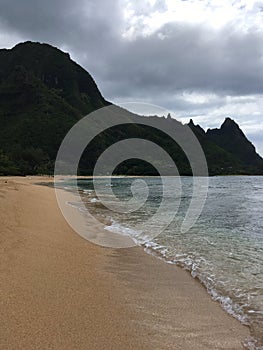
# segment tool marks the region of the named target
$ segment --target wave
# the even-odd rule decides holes
[[[202,285],[204,285],[212,299],[220,303],[221,307],[227,312],[238,320],[243,324],[251,326],[248,315],[253,310],[249,310],[245,313],[241,305],[234,300],[223,291],[216,288],[215,284],[221,281],[216,281],[213,277],[200,271],[198,262],[186,254],[173,253],[171,257],[170,247],[148,239],[146,234],[143,231],[132,228],[127,225],[124,225],[110,217],[110,224],[104,226],[104,229],[110,231],[130,237],[134,241],[136,245],[142,246],[145,252],[154,256],[169,264],[177,265],[190,272],[191,276],[198,279]],[[248,350],[263,350],[263,346],[259,346],[256,338],[250,337],[245,340],[244,345]],[[99,200],[91,194],[94,191],[85,190],[85,194],[89,196],[89,202],[94,205],[98,205]],[[83,209],[83,202],[82,204],[74,202],[68,202],[67,204],[77,209],[83,213],[89,209]]]
[[[152,255],[166,263],[176,265],[190,272],[191,276],[198,279],[201,284],[205,286],[206,290],[213,300],[217,301],[226,312],[245,325],[250,326],[249,318],[244,312],[242,306],[227,295],[220,291],[215,287],[211,287],[211,281],[216,282],[212,278],[199,272],[198,267],[198,263],[186,254],[174,254],[172,258],[169,254],[169,247],[153,241],[147,241],[145,244],[146,235],[143,236],[143,232],[123,225],[111,218],[111,224],[104,227],[107,230],[117,233],[130,236],[138,246],[142,246],[146,253]],[[263,346],[257,344],[257,338],[250,337],[245,340],[243,345],[249,350],[263,350]]]

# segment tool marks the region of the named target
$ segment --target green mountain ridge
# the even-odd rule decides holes
[[[73,125],[85,115],[102,107],[109,106],[110,102],[104,99],[91,75],[71,59],[69,55],[50,45],[30,42],[17,44],[12,50],[0,50],[0,175],[52,174],[57,151],[64,137]],[[199,140],[206,156],[210,175],[237,174],[263,174],[263,160],[256,152],[255,148],[238,126],[232,119],[226,118],[220,129],[210,129],[206,132],[192,121],[188,124]],[[186,175],[191,175],[191,167],[186,157],[176,143],[164,133],[155,129],[138,125],[125,125],[107,130],[93,140],[82,156],[80,164],[80,174],[91,174],[97,159],[101,152],[113,143],[126,138],[140,137],[148,139],[158,144],[166,150],[174,160],[181,174]],[[155,171],[150,165],[138,160],[133,159],[123,163],[116,169],[116,173],[138,175],[156,175]],[[158,118],[158,121],[171,128],[182,127],[178,121],[168,118]],[[134,118],[143,118],[141,115]]]

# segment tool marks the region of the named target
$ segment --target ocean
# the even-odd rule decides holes
[[[157,236],[153,238],[152,234],[159,222],[151,222],[147,219],[155,214],[162,201],[163,189],[161,178],[156,177],[142,178],[117,177],[112,179],[110,187],[115,196],[124,203],[133,197],[132,185],[135,181],[146,182],[148,189],[148,197],[144,204],[136,210],[125,213],[109,210],[102,202],[110,203],[113,199],[108,192],[105,179],[95,180],[100,182],[100,188],[105,188],[105,197],[102,191],[99,199],[95,193],[92,179],[79,179],[78,184],[83,199],[87,204],[87,210],[111,224],[105,224],[105,230],[131,236],[137,244],[142,245],[147,253],[152,254],[170,264],[176,264],[187,270],[204,285],[213,299],[218,301],[225,310],[243,323],[250,326],[252,337],[246,340],[246,348],[256,350],[263,350],[263,177],[241,176],[223,176],[219,177],[210,177],[206,201],[201,214],[191,229],[186,232],[181,230],[182,224],[188,210],[193,193],[193,179],[189,177],[180,177],[182,189],[177,199],[173,194],[167,201],[175,202],[174,210],[172,205],[167,205],[167,209],[160,219],[160,227],[163,223],[163,215],[170,215],[173,210],[176,214],[171,222],[166,228],[159,227]],[[168,182],[172,186],[179,178],[169,177]],[[62,186],[70,191],[70,181],[65,181]]]

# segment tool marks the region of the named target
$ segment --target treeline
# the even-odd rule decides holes
[[[7,153],[0,149],[0,176],[7,175],[20,175],[22,176],[27,175],[48,174],[53,175],[54,161],[50,160],[49,156],[41,149],[27,148],[23,149],[19,147]]]

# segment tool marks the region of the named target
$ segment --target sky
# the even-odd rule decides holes
[[[0,0],[0,48],[10,48],[19,42],[29,40],[48,43],[70,53],[71,58],[91,73],[103,95],[106,99],[117,104],[129,102],[140,102],[157,105],[171,112],[174,118],[186,122],[191,118],[205,129],[219,127],[227,116],[233,118],[256,147],[258,152],[263,156],[263,0],[132,0],[45,0]],[[148,114],[144,108],[143,113]]]

